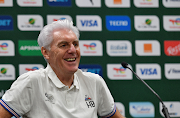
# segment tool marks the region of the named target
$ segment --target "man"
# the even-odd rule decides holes
[[[4,95],[0,101],[0,118],[11,118],[11,116],[26,118],[98,118],[97,114],[102,117],[120,118],[124,118],[119,112],[116,108],[112,97],[107,86],[104,81],[99,75],[87,72],[83,72],[78,69],[80,59],[79,36],[79,32],[77,28],[73,26],[73,23],[66,20],[58,21],[54,22],[51,24],[44,27],[39,36],[38,39],[39,46],[41,47],[41,51],[45,59],[48,63],[46,69],[41,69],[23,74],[13,83],[10,89]]]

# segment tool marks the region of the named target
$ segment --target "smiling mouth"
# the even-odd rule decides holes
[[[76,58],[69,58],[64,60],[67,60],[65,61],[72,62],[76,60]]]

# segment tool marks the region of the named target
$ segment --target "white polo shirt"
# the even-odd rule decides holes
[[[42,69],[28,72],[22,75],[13,83],[11,87],[4,95],[0,101],[0,104],[13,115],[18,118],[22,115],[22,118],[98,118],[97,114],[100,116],[109,117],[113,115],[116,111],[113,98],[105,82],[99,75],[87,72],[83,72],[79,69],[74,75],[74,80],[73,84],[70,88],[66,86],[59,80],[54,72],[48,63],[46,69]]]

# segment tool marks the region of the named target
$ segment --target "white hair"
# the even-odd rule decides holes
[[[49,50],[50,50],[50,45],[53,40],[53,35],[54,31],[61,30],[61,29],[65,29],[72,30],[74,32],[78,39],[79,39],[79,31],[77,27],[75,26],[73,26],[73,22],[65,19],[66,20],[61,20],[55,21],[52,23],[45,26],[41,31],[38,37],[38,43],[40,47],[43,47]]]

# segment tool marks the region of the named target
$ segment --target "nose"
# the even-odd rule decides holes
[[[71,44],[69,49],[68,52],[68,53],[72,53],[76,52],[76,49],[74,45],[72,44]]]

